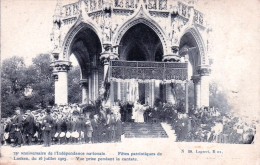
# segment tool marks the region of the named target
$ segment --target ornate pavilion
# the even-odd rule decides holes
[[[157,97],[166,102],[175,103],[174,88],[174,84],[181,83],[186,89],[186,106],[188,101],[187,97],[188,63],[192,66],[192,78],[194,85],[194,106],[199,107],[209,105],[209,78],[210,70],[208,52],[208,35],[210,31],[206,22],[204,14],[196,9],[196,5],[193,1],[163,0],[79,0],[69,4],[64,4],[60,1],[57,2],[56,8],[53,17],[53,32],[50,39],[53,43],[53,61],[52,65],[55,79],[55,104],[68,104],[68,72],[71,66],[70,57],[73,53],[77,59],[81,69],[82,103],[88,103],[97,99],[105,83],[103,82],[109,82],[109,95],[108,99],[112,105],[115,100],[130,101],[141,100],[142,103],[152,105]]]

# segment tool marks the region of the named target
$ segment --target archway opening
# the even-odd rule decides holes
[[[180,44],[179,49],[180,47],[180,55],[181,53],[181,56],[183,51],[187,52],[189,60],[190,65],[192,66],[191,71],[192,69],[192,75],[196,75],[197,73],[197,68],[200,64],[201,66],[201,58],[199,50],[198,44],[195,38],[192,34],[191,32],[187,32],[181,37]]]
[[[129,29],[123,36],[120,42],[121,47],[119,49],[120,59],[124,60],[133,61],[162,61],[163,51],[163,47],[161,42],[157,34],[148,26],[142,23],[138,23]]]
[[[156,61],[161,62],[163,57],[163,46],[161,41],[157,33],[150,27],[143,23],[138,23],[127,30],[121,39],[120,44],[119,50],[120,60],[135,61]],[[131,83],[127,82],[115,82],[115,99],[125,101],[134,101],[138,100],[142,104],[146,104],[152,106],[154,105],[154,101],[158,98],[165,95],[165,91],[159,89],[166,89],[159,86],[163,86],[158,82],[153,81],[149,82],[144,82],[136,81]],[[131,93],[135,93],[133,97]]]
[[[79,65],[80,70],[80,74],[77,72],[75,72],[76,66],[69,72],[74,72],[78,74],[68,74],[72,77],[69,77],[69,88],[79,89],[82,91],[74,90],[69,90],[69,103],[75,103],[72,98],[79,98],[81,97],[77,95],[81,95],[82,103],[90,103],[98,98],[99,93],[99,89],[101,86],[103,79],[103,66],[99,58],[102,49],[100,40],[96,33],[92,29],[85,27],[80,30],[75,36],[72,41],[70,48],[70,55],[74,55]],[[76,88],[75,82],[82,88]],[[75,75],[79,76],[81,77],[75,77]]]
[[[198,44],[198,40],[197,42],[194,36],[191,32],[187,32],[181,37],[180,44],[180,55],[183,56],[187,56],[181,58],[187,58],[189,59],[188,74],[189,79],[188,86],[188,93],[189,107],[190,109],[194,107],[195,103],[195,97],[196,93],[194,85],[195,85],[191,80],[192,76],[197,76],[198,74],[198,68],[201,64],[201,59],[200,50]]]

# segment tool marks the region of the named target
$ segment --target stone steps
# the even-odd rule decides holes
[[[124,132],[125,138],[168,138],[168,136],[164,129],[163,128],[160,123],[124,123]]]

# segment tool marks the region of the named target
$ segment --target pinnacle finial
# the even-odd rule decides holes
[[[57,0],[56,7],[55,8],[54,15],[61,15],[62,9],[62,4],[61,0]]]

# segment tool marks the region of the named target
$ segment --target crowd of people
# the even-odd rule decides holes
[[[40,109],[32,111],[28,110],[24,111],[17,107],[13,116],[1,120],[0,136],[0,140],[2,144],[20,147],[21,145],[44,144],[44,146],[49,146],[52,144],[66,144],[116,142],[120,142],[124,131],[122,122],[168,122],[173,127],[178,141],[205,142],[230,143],[253,143],[256,132],[256,125],[258,121],[252,120],[246,120],[246,118],[229,113],[222,113],[216,108],[205,107],[197,109],[192,109],[189,114],[178,111],[174,105],[165,104],[158,104],[158,106],[150,107],[146,105],[142,105],[137,102],[132,105],[118,102],[110,108],[103,106],[96,107],[84,105],[80,106],[77,104],[51,107],[44,109]]]
[[[217,108],[212,108],[204,107],[199,109],[195,109],[189,114],[183,114],[176,111],[176,116],[173,120],[172,125],[175,130],[177,137],[177,141],[207,142],[226,143],[239,144],[250,144],[254,142],[256,131],[256,126],[258,121],[254,120],[250,120],[246,117],[241,116],[229,113],[221,114]]]
[[[123,130],[121,116],[118,110],[111,110],[103,108],[99,112],[93,111],[89,111],[87,107],[81,107],[76,104],[71,105],[50,107],[45,109],[40,109],[32,111],[26,109],[25,114],[18,106],[15,110],[15,114],[11,117],[1,120],[0,140],[3,145],[11,145],[14,147],[20,147],[21,145],[44,144],[46,147],[52,144],[62,144],[85,143],[119,142],[121,141],[121,135],[123,134]]]

